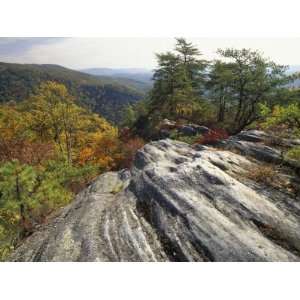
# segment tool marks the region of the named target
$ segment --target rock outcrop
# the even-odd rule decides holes
[[[168,138],[170,137],[172,132],[176,132],[178,136],[179,135],[189,136],[204,135],[210,132],[210,130],[208,127],[195,124],[176,124],[176,122],[168,120],[169,119],[164,119],[158,126],[159,130],[158,137],[162,139]]]
[[[199,134],[203,135],[208,133],[210,131],[207,127],[194,124],[186,124],[188,125],[183,125],[179,127],[178,128],[178,132],[184,134],[182,135],[193,136]]]
[[[236,150],[241,154],[245,156],[250,156],[260,161],[264,161],[265,162],[278,164],[283,162],[283,156],[281,151],[265,144],[262,136],[258,135],[251,134],[247,135],[245,134],[243,135],[239,135],[231,137],[227,140],[222,142],[222,147],[228,150]]]
[[[11,256],[11,261],[300,261],[300,201],[290,193],[254,181],[246,177],[248,170],[255,170],[260,162],[251,160],[241,155],[226,150],[204,147],[193,148],[184,143],[166,139],[147,144],[136,155],[134,165],[130,171],[111,172],[103,174],[91,185],[79,194],[69,206],[63,209],[58,217],[40,228],[23,242]],[[250,143],[259,142],[246,140]]]

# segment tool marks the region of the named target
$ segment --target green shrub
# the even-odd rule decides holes
[[[176,140],[184,142],[191,145],[197,142],[202,136],[199,134],[192,136],[190,136],[184,135],[180,133],[176,130],[172,130],[170,134],[170,138]]]
[[[289,150],[286,154],[286,156],[287,158],[296,160],[300,162],[300,146],[296,146],[298,147],[295,147]]]
[[[97,171],[95,167],[87,165],[82,167],[69,165],[63,161],[49,161],[45,162],[44,166],[31,166],[27,164],[22,164],[18,160],[14,160],[0,164],[0,261],[6,259],[11,251],[22,239],[34,231],[35,225],[44,223],[54,211],[68,204],[76,193],[84,188],[85,185],[96,175]]]

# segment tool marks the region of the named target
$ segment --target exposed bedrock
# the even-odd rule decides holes
[[[300,211],[299,200],[281,191],[267,190],[261,185],[250,180],[242,180],[243,176],[252,168],[256,168],[256,163],[240,155],[224,150],[202,147],[197,150],[183,143],[166,139],[147,144],[136,155],[131,171],[109,172],[102,175],[91,185],[79,194],[69,206],[63,209],[59,216],[27,238],[15,251],[11,257],[12,261],[300,261]]]

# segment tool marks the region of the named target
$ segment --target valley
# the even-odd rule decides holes
[[[83,106],[103,116],[113,123],[120,123],[122,120],[122,111],[127,105],[135,103],[144,97],[145,91],[138,87],[139,83],[129,79],[118,80],[103,76],[96,76],[90,75],[77,71],[69,69],[56,65],[34,65],[18,64],[0,63],[0,103],[12,101],[18,102],[29,97],[39,86],[44,81],[55,81],[66,85],[71,94],[75,96],[78,103]]]

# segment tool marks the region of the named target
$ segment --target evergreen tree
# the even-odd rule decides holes
[[[192,44],[185,41],[185,39],[179,38],[177,42],[174,53],[170,52],[159,54],[157,54],[158,66],[153,76],[154,84],[150,97],[150,114],[154,120],[164,118],[176,119],[182,117],[187,119],[189,115],[199,101],[199,96],[203,91],[202,87],[204,82],[206,63],[205,61],[199,59],[200,53]]]
[[[17,232],[20,239],[28,234],[41,217],[46,215],[56,208],[66,204],[70,199],[71,194],[65,190],[61,181],[66,180],[66,176],[62,176],[62,169],[60,169],[60,174],[49,170],[45,168],[37,168],[24,164],[20,163],[16,160],[1,164],[0,171],[0,213],[11,217],[6,222],[11,227],[15,227],[15,231]]]
[[[209,97],[214,100],[217,108],[217,122],[225,122],[225,115],[229,108],[232,90],[231,89],[232,73],[229,65],[219,60],[212,63],[208,77],[209,79],[207,83],[207,87],[209,92]]]
[[[188,42],[183,38],[177,38],[176,41],[177,41],[175,49],[179,54],[179,58],[184,70],[186,77],[191,83],[192,87],[200,94],[203,93],[204,84],[206,75],[205,71],[207,67],[208,63],[207,61],[199,58],[202,54],[192,43]]]
[[[225,62],[216,62],[212,69],[210,76],[210,84],[213,94],[220,99],[220,105],[219,112],[220,120],[224,120],[224,100],[230,107],[230,129],[232,133],[237,133],[252,123],[259,118],[258,104],[265,101],[269,101],[276,96],[276,93],[288,82],[288,78],[285,73],[286,67],[278,65],[262,56],[258,51],[253,51],[249,49],[244,49],[240,50],[232,49],[220,50],[219,48],[218,52],[225,60]]]
[[[5,211],[6,214],[11,216],[10,221],[11,219],[11,226],[16,225],[19,229],[19,236],[22,237],[24,236],[28,228],[29,210],[32,204],[33,200],[30,194],[34,191],[35,182],[37,179],[37,175],[33,168],[30,166],[20,164],[18,161],[12,161],[4,164],[0,169],[0,180],[1,206],[0,206],[2,215]]]

